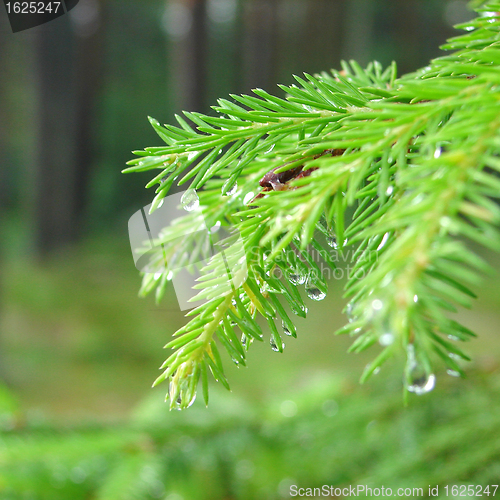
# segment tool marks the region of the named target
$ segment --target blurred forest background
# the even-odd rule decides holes
[[[148,114],[165,124],[183,109],[208,112],[217,98],[259,87],[276,94],[276,83],[290,84],[292,75],[340,67],[340,59],[355,59],[363,65],[376,58],[385,66],[395,59],[400,74],[417,69],[441,54],[438,46],[457,33],[452,26],[473,17],[461,0],[82,0],[70,13],[43,26],[12,35],[4,11],[0,15],[0,499],[97,499],[160,498],[168,500],[286,498],[290,484],[305,486],[363,484],[413,486],[441,484],[490,484],[500,477],[500,381],[499,358],[500,289],[494,276],[484,282],[475,311],[458,313],[480,336],[468,347],[475,360],[467,366],[468,380],[460,381],[439,372],[436,391],[423,398],[412,398],[407,409],[402,404],[401,366],[394,362],[369,385],[358,387],[357,378],[372,355],[346,355],[349,339],[331,336],[343,323],[342,282],[331,283],[328,299],[311,307],[308,322],[298,320],[299,338],[289,340],[281,357],[266,345],[251,346],[248,368],[238,370],[227,363],[232,394],[213,387],[213,400],[208,410],[198,401],[185,414],[169,413],[163,402],[166,386],[149,389],[166,354],[161,348],[184,320],[171,289],[161,307],[137,298],[140,278],[131,258],[127,232],[127,219],[153,196],[144,187],[151,174],[120,174],[132,151],[161,142],[147,121]],[[484,255],[498,268],[498,257]]]

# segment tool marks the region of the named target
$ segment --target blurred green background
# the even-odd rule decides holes
[[[198,401],[186,412],[170,413],[163,401],[167,386],[149,389],[166,354],[161,348],[184,321],[171,287],[162,305],[136,298],[141,279],[131,259],[126,220],[153,197],[144,187],[150,174],[120,174],[133,149],[160,144],[146,118],[148,114],[165,123],[183,109],[208,111],[217,98],[259,87],[276,93],[276,83],[291,83],[291,75],[339,67],[340,60],[397,62],[400,73],[416,69],[442,53],[437,47],[456,32],[451,26],[472,17],[462,0],[205,0],[84,0],[69,14],[41,27],[12,35],[4,11],[0,13],[0,500],[255,499],[289,498],[291,485],[308,487],[361,485],[414,488],[440,485],[439,496],[446,497],[444,485],[488,485],[500,483],[500,289],[496,276],[485,277],[474,311],[459,311],[461,321],[480,335],[464,349],[474,358],[465,368],[468,378],[461,381],[438,371],[436,390],[403,406],[401,364],[394,361],[364,387],[357,384],[363,367],[376,353],[346,354],[351,339],[332,336],[343,323],[342,281],[331,283],[328,298],[311,306],[308,321],[298,319],[298,339],[288,339],[284,354],[273,353],[267,342],[251,346],[247,368],[238,369],[225,360],[232,393],[213,384],[209,409]],[[498,269],[498,256],[482,254]]]

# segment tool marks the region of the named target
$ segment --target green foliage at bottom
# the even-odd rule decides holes
[[[491,485],[500,482],[500,375],[477,371],[461,384],[454,384],[451,377],[436,389],[438,397],[415,398],[411,407],[401,410],[400,388],[391,377],[376,376],[373,384],[362,391],[350,384],[333,379],[305,387],[290,399],[274,399],[270,406],[251,404],[215,390],[212,397],[218,402],[209,411],[196,402],[189,414],[169,413],[158,397],[142,405],[127,425],[92,426],[63,429],[26,423],[23,418],[7,411],[2,418],[4,430],[0,436],[0,499],[5,500],[130,500],[134,499],[191,500],[246,500],[290,498],[290,485],[305,487],[364,485],[372,487],[422,487],[427,497],[428,485],[446,486],[458,484]]]

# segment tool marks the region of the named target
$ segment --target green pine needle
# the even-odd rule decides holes
[[[150,117],[150,122],[166,145],[144,149],[124,172],[159,170],[147,187],[157,187],[152,209],[158,207],[174,183],[183,184],[189,181],[198,194],[207,227],[237,228],[244,248],[247,268],[229,251],[224,259],[219,252],[206,264],[196,289],[206,302],[190,313],[190,320],[167,346],[174,349],[157,381],[170,379],[170,408],[186,408],[193,402],[201,374],[204,398],[208,402],[207,371],[229,389],[215,338],[236,364],[243,364],[250,341],[264,337],[257,317],[262,315],[269,325],[271,346],[277,351],[283,351],[282,334],[297,335],[289,313],[304,317],[308,310],[297,289],[304,284],[309,296],[317,300],[325,296],[328,287],[322,269],[335,267],[332,251],[353,258],[347,284],[349,324],[339,332],[357,336],[351,350],[358,352],[378,343],[385,347],[361,377],[363,382],[394,354],[407,358],[405,373],[406,390],[419,394],[433,389],[434,367],[439,361],[458,374],[463,374],[455,359],[468,359],[454,342],[469,340],[473,334],[448,316],[459,306],[469,307],[475,295],[467,286],[477,284],[477,273],[488,269],[485,263],[463,243],[463,239],[498,251],[500,247],[500,210],[495,200],[500,196],[500,18],[491,12],[500,12],[500,3],[490,2],[479,11],[487,14],[460,26],[468,32],[449,41],[444,47],[455,53],[437,59],[415,73],[396,79],[395,63],[385,70],[376,62],[363,69],[353,61],[342,63],[342,71],[295,77],[297,83],[283,88],[285,95],[282,99],[257,88],[252,96],[232,96],[232,100],[219,99],[214,116],[185,112],[186,119],[176,116],[179,126],[161,125]],[[176,255],[176,265],[197,262],[191,254],[193,239],[185,236],[198,223],[191,213],[162,232],[157,262],[169,261],[161,280],[145,274],[141,294],[157,289],[159,299],[174,269],[171,260]],[[259,184],[266,174],[275,176],[272,187]],[[223,278],[229,265],[234,279]]]

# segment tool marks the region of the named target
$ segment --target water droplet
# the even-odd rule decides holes
[[[392,194],[394,190],[393,186],[388,186],[385,193],[386,195],[387,196],[393,195]]]
[[[280,350],[273,336],[270,339],[270,343],[272,350],[276,352],[280,352]],[[285,345],[281,340],[281,349],[282,351],[285,346]]]
[[[327,236],[326,240],[328,245],[332,248],[337,249],[338,246],[337,243],[335,236],[331,235],[329,236]]]
[[[309,298],[316,301],[320,301],[324,299],[326,297],[326,293],[320,290],[317,286],[313,281],[309,279],[305,287],[306,292]]]
[[[459,341],[461,340],[458,336],[452,335],[448,335],[448,339],[455,341]]]
[[[274,267],[272,272],[272,276],[277,279],[281,279],[283,275],[282,270],[278,267]]]
[[[451,369],[448,369],[447,372],[448,375],[455,377],[459,377],[462,375],[459,372]]]
[[[349,323],[351,323],[355,320],[354,311],[355,304],[353,302],[349,302],[346,307],[346,314],[348,318]]]
[[[186,408],[190,408],[188,407],[192,406],[196,399],[196,393],[194,393],[186,406]]]
[[[393,344],[395,339],[393,334],[389,332],[388,332],[381,335],[378,340],[380,345],[383,346],[388,346]]]
[[[461,356],[457,355],[459,354],[453,353],[449,353],[448,355],[451,359],[458,360],[462,360]]]
[[[375,368],[373,371],[373,375],[376,375],[380,373],[381,368],[379,367]]]
[[[183,405],[183,399],[182,394],[179,394],[176,399],[175,403],[172,405],[172,409],[179,410],[183,409],[184,408],[189,408],[194,402],[196,398],[196,392],[191,398],[188,403]]]
[[[181,203],[184,209],[189,212],[194,210],[198,208],[199,206],[199,199],[197,194],[195,190],[193,189],[189,189],[182,195],[181,199]]]
[[[228,196],[231,196],[235,194],[238,188],[238,186],[237,182],[235,182],[230,189],[227,190],[225,194]],[[226,187],[224,184],[223,191],[224,193],[224,188]]]
[[[451,218],[447,216],[443,216],[440,220],[440,224],[443,228],[448,229],[452,226],[452,222]]]
[[[414,347],[411,343],[407,349],[407,363],[405,371],[405,385],[407,390],[416,394],[417,395],[422,395],[431,391],[432,391],[435,385],[435,375],[431,373],[428,373],[423,364],[417,361]]]
[[[300,285],[305,283],[307,279],[307,275],[300,273],[298,270],[296,271],[288,274],[288,280],[294,285]]]
[[[285,335],[290,336],[292,335],[292,333],[291,331],[284,321],[282,323],[283,333],[284,331]]]
[[[422,395],[429,392],[433,390],[435,385],[435,374],[427,374],[422,371],[420,375],[414,375],[411,380],[411,382],[407,385],[407,389],[409,392],[413,392],[417,395]],[[413,373],[417,373],[415,369]]]
[[[419,296],[415,294],[413,298],[414,303],[417,303],[419,299],[418,297]]]
[[[156,272],[154,275],[154,280],[156,280],[160,279],[161,275],[162,277],[162,272]]]
[[[241,338],[241,342],[244,347],[247,345],[248,340],[246,335],[244,334],[242,334]]]
[[[308,311],[308,309],[304,304],[303,306],[301,303],[300,308],[306,315]]]
[[[383,303],[381,300],[377,299],[376,299],[372,302],[372,306],[373,310],[378,311],[380,311],[383,307]]]
[[[381,250],[384,247],[388,240],[390,235],[389,233],[385,233],[381,242],[377,248],[377,251]]]
[[[243,202],[245,205],[249,203],[255,196],[255,193],[251,192],[250,192],[246,194],[243,200]]]
[[[188,154],[187,156],[188,160],[192,160],[193,159],[197,156],[198,152],[194,151],[189,153]]]
[[[437,159],[441,156],[442,151],[441,147],[437,147],[434,152],[433,156],[436,160]]]

